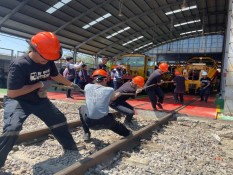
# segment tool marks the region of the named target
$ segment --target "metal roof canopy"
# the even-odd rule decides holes
[[[205,34],[212,33],[224,33],[226,26],[228,0],[185,0],[188,6],[196,5],[198,8],[168,15],[164,14],[181,8],[184,0],[93,0],[73,0],[51,14],[45,11],[60,1],[56,0],[0,0],[0,32],[6,33],[27,39],[31,38],[31,36],[40,31],[49,31],[54,32],[58,36],[63,48],[74,50],[75,49],[79,52],[95,55],[103,55],[108,57],[112,57],[129,52],[134,52],[134,49],[151,42],[154,44],[137,51],[137,53],[142,53],[154,46],[164,42],[177,40],[181,38],[180,33],[203,29]],[[86,29],[81,28],[85,25],[110,12],[112,16]],[[108,39],[106,37],[126,27],[129,25],[130,29]],[[195,20],[202,20],[198,23],[192,23],[178,27],[173,27],[173,25]],[[125,46],[121,45],[140,36],[144,37]],[[123,1],[121,12],[124,16],[119,16],[119,7]],[[201,32],[190,36],[203,35]],[[189,35],[184,36],[189,37]]]

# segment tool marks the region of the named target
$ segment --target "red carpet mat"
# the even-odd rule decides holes
[[[216,118],[216,108],[214,102],[214,97],[210,97],[208,103],[198,101],[189,106],[188,106],[180,111],[178,113],[185,114],[192,116],[202,117],[206,117],[214,119]],[[69,98],[66,98],[66,93],[65,91],[63,92],[48,92],[48,97],[51,99],[56,99],[70,101],[85,100],[85,96],[81,94],[76,92],[72,93],[73,99]],[[140,96],[135,99],[131,99],[127,101],[128,103],[137,108],[147,110],[152,110],[152,107],[149,98],[144,96],[140,98]],[[166,94],[165,97],[163,105],[164,110],[169,110],[167,111],[173,110],[178,107],[182,105],[178,104],[175,104],[174,97],[170,94]],[[198,96],[186,95],[184,97],[185,104],[186,103],[192,100]]]

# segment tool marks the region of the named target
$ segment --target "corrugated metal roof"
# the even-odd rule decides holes
[[[103,55],[111,57],[128,52],[132,52],[137,48],[148,43],[152,42],[156,45],[162,42],[180,38],[180,33],[202,29],[207,33],[224,32],[225,30],[227,16],[228,0],[185,0],[188,6],[197,6],[197,8],[176,13],[169,15],[164,14],[167,12],[181,9],[184,0],[73,0],[63,6],[53,13],[50,14],[45,11],[57,3],[63,1],[53,0],[0,0],[0,32],[1,32],[29,39],[31,36],[40,31],[50,31],[56,33],[63,47],[67,49],[76,49],[81,52],[91,54]],[[87,29],[81,27],[108,13],[113,15],[92,26]],[[176,24],[192,21],[199,19],[202,21],[176,27],[172,27]],[[120,33],[108,39],[106,37],[126,27],[130,27],[130,29]],[[125,46],[121,45],[140,36],[144,37]],[[119,9],[121,9],[122,16],[119,16]],[[204,33],[199,32],[194,35],[200,35]],[[144,53],[148,48],[143,48]]]

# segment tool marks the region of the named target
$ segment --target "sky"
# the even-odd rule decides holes
[[[25,39],[12,36],[1,33],[0,34],[0,53],[10,54],[10,51],[8,51],[4,49],[1,48],[11,49],[14,50],[14,55],[16,55],[18,50],[19,51],[24,52],[28,50],[28,45],[26,41],[25,40]]]
[[[0,54],[9,55],[11,55],[11,51],[10,51],[6,49],[10,49],[14,50],[13,56],[17,56],[22,55],[22,53],[18,54],[17,53],[18,51],[23,52],[27,52],[28,50],[28,44],[24,38],[21,38],[10,35],[5,34],[0,32]],[[80,53],[78,53],[78,60],[85,60],[86,63],[93,62],[93,56],[88,55]],[[70,56],[74,55],[68,50],[66,50],[68,49],[63,49],[63,57]]]
[[[11,51],[5,49],[10,49],[14,50],[14,55],[17,55],[17,51],[24,52],[28,51],[28,46],[29,46],[27,42],[26,43],[26,39],[17,37],[11,35],[3,34],[5,33],[0,33],[0,54],[4,53],[5,54],[10,55],[11,53]],[[63,55],[70,55],[71,53],[65,49],[63,49]]]

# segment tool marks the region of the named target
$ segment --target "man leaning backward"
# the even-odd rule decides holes
[[[8,154],[16,142],[20,131],[22,130],[22,126],[24,122],[31,113],[38,117],[48,126],[55,137],[62,146],[64,150],[75,150],[77,147],[75,142],[68,130],[67,121],[63,113],[60,112],[49,100],[46,95],[46,89],[49,85],[47,80],[50,76],[52,80],[65,85],[73,87],[75,89],[80,90],[79,86],[69,81],[59,74],[55,65],[54,61],[60,59],[61,55],[61,49],[60,44],[56,36],[50,32],[39,32],[31,38],[28,42],[30,46],[30,50],[28,54],[26,54],[19,58],[13,60],[10,65],[7,83],[7,96],[4,97],[4,119],[3,134],[0,138],[0,167],[4,166]]]

